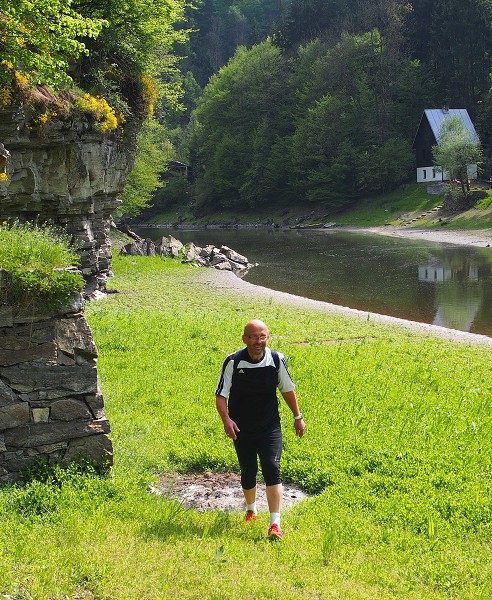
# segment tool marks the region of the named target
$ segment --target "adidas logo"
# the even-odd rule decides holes
[[[241,368],[238,372],[242,374],[244,373],[244,370],[242,369]]]

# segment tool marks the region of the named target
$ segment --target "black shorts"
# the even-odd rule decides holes
[[[280,475],[280,460],[282,452],[282,435],[280,427],[279,427],[261,434],[251,434],[239,432],[234,444],[241,471],[241,482],[242,488],[247,490],[255,487],[258,469],[258,456],[260,461],[263,477],[267,486],[276,485],[282,483]]]

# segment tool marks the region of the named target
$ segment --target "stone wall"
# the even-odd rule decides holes
[[[75,245],[81,260],[81,270],[86,282],[85,295],[89,296],[96,290],[104,290],[107,279],[111,272],[111,252],[109,236],[112,213],[119,203],[118,196],[121,192],[134,160],[135,136],[129,124],[125,133],[100,134],[93,129],[89,116],[82,113],[75,113],[58,120],[53,119],[41,125],[34,123],[28,108],[21,105],[0,109],[0,141],[10,154],[6,166],[8,181],[0,181],[0,219],[19,218],[23,220],[49,220],[65,227],[73,236]]]
[[[61,311],[51,311],[33,306],[18,308],[7,305],[0,305],[0,483],[14,481],[22,475],[22,471],[39,458],[52,462],[68,462],[81,456],[90,458],[100,464],[112,464],[112,445],[108,435],[110,422],[105,418],[103,398],[99,388],[96,368],[97,352],[90,329],[83,314],[83,297],[77,296],[70,305]]]

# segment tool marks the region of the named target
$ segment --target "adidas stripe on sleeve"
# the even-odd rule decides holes
[[[280,360],[278,378],[278,389],[282,392],[287,392],[295,390],[295,385],[292,380],[288,371],[287,364],[284,356],[280,352],[279,354]]]
[[[215,395],[219,395],[228,399],[232,383],[233,366],[233,358],[234,354],[230,354],[225,360],[222,367],[217,386],[216,390]]]

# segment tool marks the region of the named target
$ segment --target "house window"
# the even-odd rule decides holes
[[[433,176],[432,174],[433,179],[436,178],[436,171],[434,168],[432,172]]]
[[[426,169],[423,169],[422,174],[423,179],[426,179],[427,175],[426,174]]]

